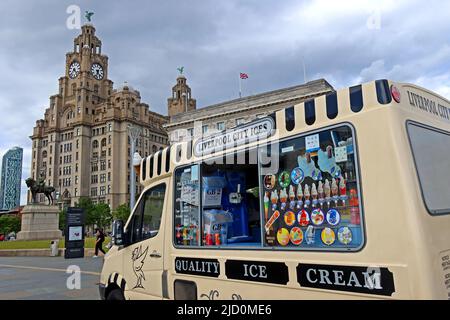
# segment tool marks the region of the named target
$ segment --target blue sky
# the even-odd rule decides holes
[[[326,78],[336,89],[379,78],[416,83],[450,98],[450,62],[449,25],[450,2],[432,0],[426,1],[410,0],[390,1],[348,0],[342,1],[238,0],[149,1],[141,0],[127,1],[1,0],[0,5],[0,114],[2,129],[0,135],[0,156],[16,144],[24,148],[23,179],[30,175],[30,136],[36,120],[42,118],[50,96],[58,91],[58,78],[64,74],[65,53],[72,49],[73,39],[80,31],[67,29],[66,21],[69,16],[66,11],[70,5],[77,5],[83,10],[94,10],[93,22],[103,43],[103,52],[109,56],[109,77],[117,86],[126,81],[141,92],[142,100],[150,105],[151,110],[166,114],[166,104],[177,75],[176,67],[183,66],[199,108],[238,97],[238,72],[246,72],[250,78],[243,83],[243,94],[248,95],[304,83],[303,60],[306,67],[307,80]],[[22,203],[25,202],[26,187],[22,187]]]

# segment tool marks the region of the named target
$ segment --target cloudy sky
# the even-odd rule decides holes
[[[149,104],[152,110],[166,114],[166,102],[177,75],[176,67],[183,66],[199,108],[238,97],[238,72],[246,72],[250,78],[243,83],[243,94],[248,95],[304,83],[303,60],[306,67],[306,80],[326,78],[336,89],[379,78],[385,78],[419,84],[450,98],[450,22],[450,2],[433,0],[376,0],[309,1],[291,0],[199,0],[185,1],[163,0],[106,1],[20,0],[0,0],[0,119],[2,126],[0,133],[0,156],[11,147],[17,145],[24,147],[23,178],[30,175],[30,136],[36,120],[42,117],[50,96],[58,92],[57,79],[64,74],[65,54],[73,48],[73,39],[80,31],[67,28],[68,7],[72,5],[95,12],[93,22],[103,43],[103,52],[109,56],[109,77],[117,86],[127,81],[141,92],[142,100]],[[25,202],[26,187],[22,186],[22,203]]]

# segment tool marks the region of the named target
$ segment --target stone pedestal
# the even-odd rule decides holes
[[[62,233],[59,229],[59,210],[58,206],[49,206],[37,204],[32,204],[24,207],[22,214],[21,230],[17,235],[17,240],[52,240],[62,238]]]

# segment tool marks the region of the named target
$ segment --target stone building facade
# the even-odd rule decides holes
[[[305,84],[282,89],[263,93],[237,99],[197,109],[195,100],[191,98],[191,91],[184,76],[180,76],[177,80],[177,85],[172,88],[172,97],[168,99],[168,113],[170,117],[170,122],[162,126],[167,130],[171,144],[173,143],[198,137],[202,135],[208,135],[216,133],[256,119],[270,114],[285,107],[291,106],[302,102],[334,91],[334,89],[326,80],[322,79],[309,82]]]
[[[73,50],[66,54],[65,75],[59,79],[59,93],[50,97],[50,106],[45,110],[44,118],[37,121],[32,133],[32,152],[31,175],[34,179],[44,179],[45,183],[56,188],[59,205],[74,206],[82,196],[89,197],[96,203],[108,203],[113,210],[119,205],[129,202],[129,180],[130,142],[127,129],[129,125],[138,126],[142,133],[137,143],[137,151],[142,156],[147,156],[161,149],[168,144],[168,137],[162,126],[169,121],[167,117],[151,111],[148,104],[142,102],[139,92],[126,83],[116,88],[108,77],[108,57],[102,53],[102,43],[95,33],[96,29],[90,24],[84,24],[80,36],[75,38]]]

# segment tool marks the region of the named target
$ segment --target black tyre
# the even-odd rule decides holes
[[[106,300],[125,300],[124,296],[121,290],[119,289],[112,289],[114,290],[110,291],[106,298]]]

